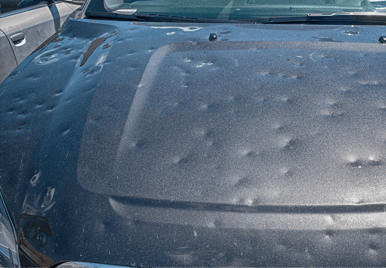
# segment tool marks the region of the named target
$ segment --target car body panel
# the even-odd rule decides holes
[[[385,26],[283,25],[251,25],[98,21],[71,19],[62,32],[42,49],[33,54],[0,85],[0,162],[2,191],[16,225],[20,249],[34,255],[35,264],[44,265],[67,260],[123,265],[174,266],[383,266],[386,252],[385,204],[384,199],[385,126],[384,107],[385,63],[381,59],[386,49],[377,39],[385,32]],[[210,33],[218,33],[218,42],[208,42]],[[39,234],[31,233],[31,226],[39,226]]]
[[[2,61],[7,63],[8,64],[1,65],[0,72],[0,77],[4,77],[5,78],[11,71],[17,67],[17,61],[10,43],[6,35],[0,30],[0,57]]]
[[[11,46],[16,59],[17,64],[19,64],[33,51],[43,42],[56,32],[68,17],[79,5],[69,4],[61,2],[58,2],[47,5],[42,3],[38,6],[28,7],[22,10],[18,10],[14,12],[7,13],[0,17],[0,28],[2,31],[8,38],[9,43]],[[5,73],[0,76],[0,82],[13,70],[11,61],[9,61],[5,58],[1,58],[2,73]]]

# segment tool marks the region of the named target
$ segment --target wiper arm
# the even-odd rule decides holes
[[[362,24],[376,24],[381,25],[386,24],[386,13],[376,12],[339,12],[337,13],[326,14],[322,13],[312,13],[307,15],[310,22],[317,22],[327,24],[327,23],[331,24],[335,23]]]
[[[140,13],[136,12],[134,15],[138,18],[143,19],[149,21],[159,21],[164,22],[162,21],[171,22],[189,22],[208,23],[246,23],[241,20],[231,20],[219,18],[201,18],[185,17],[166,15],[150,14]]]
[[[166,22],[179,22],[202,23],[241,23],[264,24],[354,24],[352,25],[359,24],[386,25],[386,13],[376,12],[349,12],[327,13],[311,13],[306,16],[284,17],[257,18],[245,19],[238,19],[232,20],[217,18],[200,18],[186,17],[152,14],[140,13],[135,10],[128,12],[126,10],[118,11],[120,10],[111,13],[103,12],[87,12],[86,17],[99,17],[115,19],[123,19],[135,21]]]
[[[201,18],[185,17],[165,15],[151,14],[141,13],[135,12],[131,14],[129,12],[125,12],[125,10],[119,11],[119,10],[111,13],[101,12],[86,12],[86,16],[91,18],[92,17],[100,17],[114,19],[122,19],[136,21],[164,22],[183,22],[206,23],[252,23],[247,21],[239,20],[232,20],[213,18]]]
[[[339,12],[337,13],[311,13],[306,16],[286,17],[257,18],[249,19],[241,19],[241,21],[259,24],[304,24],[363,24],[367,24],[386,25],[386,13],[376,12]]]

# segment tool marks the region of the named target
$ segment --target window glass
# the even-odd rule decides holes
[[[303,16],[309,13],[358,12],[385,11],[386,5],[386,0],[105,0],[106,6],[111,10],[133,10],[139,13],[143,13],[160,15],[197,18],[217,18],[244,19],[260,17],[287,16]]]
[[[0,3],[0,15],[6,13],[17,10],[23,8],[33,6],[42,3],[42,0],[1,0]]]

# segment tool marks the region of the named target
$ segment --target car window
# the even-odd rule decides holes
[[[156,0],[152,1],[144,0],[105,0],[105,5],[112,12],[127,10],[132,10],[139,13],[153,14],[157,15],[199,18],[213,18],[243,19],[285,16],[304,16],[310,13],[325,13],[348,12],[362,12],[385,11],[386,1],[362,0],[265,0],[209,0],[205,1],[187,0]]]
[[[40,3],[43,1],[40,0],[25,0],[21,1],[18,5],[19,10],[21,8],[29,7]]]
[[[1,0],[0,3],[0,15],[21,9],[23,8],[30,7],[41,4],[44,1],[38,0]]]

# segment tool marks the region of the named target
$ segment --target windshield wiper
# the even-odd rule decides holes
[[[231,20],[218,18],[201,18],[185,17],[166,15],[150,14],[135,12],[131,14],[128,12],[114,12],[110,13],[102,12],[87,12],[86,17],[99,17],[115,19],[122,19],[135,21],[154,22],[180,22],[203,23],[241,23],[264,24],[353,24],[351,25],[360,24],[386,25],[386,13],[376,12],[350,12],[328,13],[310,13],[305,16],[283,17],[256,18],[244,19],[235,19]]]
[[[201,18],[185,17],[166,15],[151,14],[141,13],[136,12],[132,14],[121,12],[106,13],[104,12],[86,12],[86,16],[90,18],[94,17],[116,19],[122,19],[135,21],[158,22],[183,22],[206,23],[252,23],[248,21],[238,20],[233,20],[214,18]]]
[[[343,23],[348,24],[346,23],[353,24],[386,24],[386,13],[376,12],[340,12],[338,13],[327,14],[319,13],[312,13],[307,16],[310,21],[318,21],[321,23]]]
[[[258,24],[282,24],[284,23],[291,24],[301,23],[308,24],[367,24],[386,25],[386,13],[376,12],[339,12],[337,13],[311,13],[306,16],[292,17],[279,17],[263,18],[243,19],[240,21],[253,23]]]

